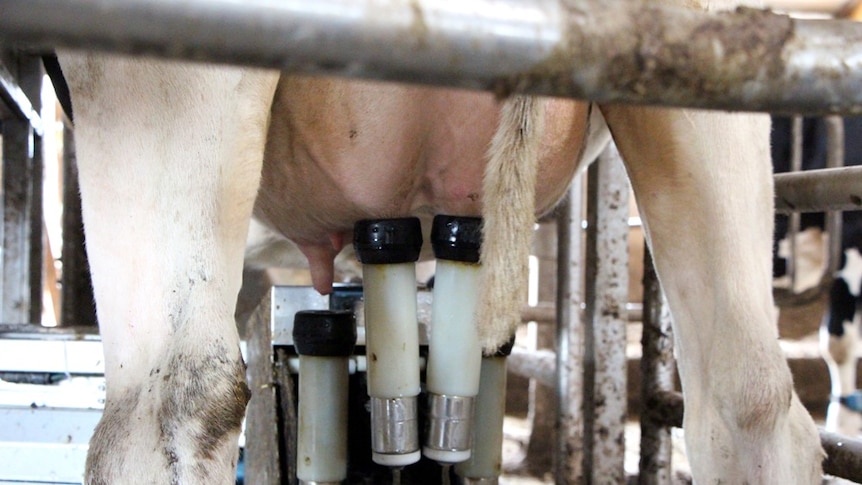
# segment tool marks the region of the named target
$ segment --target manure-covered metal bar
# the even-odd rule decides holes
[[[557,226],[558,256],[557,271],[557,300],[556,365],[557,414],[556,418],[557,442],[554,451],[555,478],[561,483],[581,483],[583,479],[584,435],[585,431],[583,418],[584,360],[584,328],[582,314],[584,287],[583,275],[584,271],[583,260],[584,245],[581,228],[584,212],[584,183],[582,174],[578,174],[571,185],[566,199],[557,211]]]
[[[502,95],[517,91],[600,101],[778,112],[862,112],[862,53],[862,26],[852,22],[801,20],[754,9],[715,13],[623,0],[473,0],[458,2],[443,0],[391,0],[358,2],[353,0],[254,0],[242,3],[229,0],[129,0],[113,3],[97,0],[0,0],[0,43],[47,47],[79,48],[284,69],[290,71],[490,90]]]
[[[629,185],[622,160],[615,144],[610,143],[588,171],[585,297],[586,301],[585,323],[584,384],[584,399],[585,455],[584,472],[587,483],[623,483],[625,479],[624,466],[624,428],[627,411],[626,338],[628,287],[628,237]]]
[[[657,415],[661,416],[661,406],[656,405],[656,401],[661,401],[662,392],[673,391],[675,386],[676,364],[673,352],[672,322],[669,308],[664,299],[649,249],[645,246],[643,270],[643,320],[640,397],[642,411],[640,423],[641,430],[638,485],[668,485],[673,482],[671,463],[672,447],[670,430]]]

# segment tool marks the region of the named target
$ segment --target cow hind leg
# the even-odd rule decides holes
[[[769,120],[763,116],[616,106],[601,108],[626,164],[639,205],[657,269],[673,315],[675,340],[685,405],[684,424],[687,450],[695,483],[761,483],[808,484],[820,482],[822,454],[815,425],[795,395],[789,370],[779,345],[771,294],[772,187],[768,140]]]
[[[264,134],[276,75],[235,69],[68,53],[60,56],[75,106],[75,128],[84,221],[105,358],[107,402],[91,443],[86,470],[86,483],[233,483],[240,425],[249,396],[233,315],[241,275],[243,246],[260,173]]]

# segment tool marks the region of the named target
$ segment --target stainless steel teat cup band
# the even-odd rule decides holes
[[[426,447],[443,451],[466,451],[471,449],[474,397],[467,397],[429,394],[429,403]]]
[[[419,450],[417,411],[417,397],[388,398],[381,398],[371,397],[372,450],[376,453],[385,454],[402,454],[411,453]]]

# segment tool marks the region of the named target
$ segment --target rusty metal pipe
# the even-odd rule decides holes
[[[255,0],[241,3],[229,0],[127,0],[121,3],[98,0],[0,0],[0,44],[76,48],[283,69],[288,71],[489,90],[504,95],[517,91],[600,101],[781,112],[862,112],[862,56],[858,47],[862,41],[862,26],[852,22],[799,20],[754,9],[740,9],[733,13],[712,13],[628,0],[473,0],[454,2],[443,0],[393,0],[357,2],[353,0]]]
[[[585,314],[584,391],[585,462],[584,473],[589,484],[604,481],[615,483],[624,483],[624,425],[627,412],[625,393],[627,386],[626,363],[626,327],[628,320],[625,309],[628,296],[628,195],[630,190],[623,163],[615,145],[611,142],[588,171],[585,297],[587,305]]]
[[[673,352],[672,324],[669,308],[664,299],[649,249],[645,247],[644,259],[643,294],[644,305],[643,320],[640,397],[644,412],[640,419],[641,433],[638,485],[670,485],[672,479],[671,460],[672,449],[670,429],[651,412],[656,410],[653,400],[663,392],[674,390],[676,371],[676,364]]]

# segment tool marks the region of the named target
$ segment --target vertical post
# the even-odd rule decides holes
[[[2,193],[3,215],[2,240],[2,304],[0,308],[0,321],[11,323],[35,323],[41,320],[43,244],[42,239],[42,158],[41,137],[36,134],[29,120],[22,118],[11,118],[2,121],[3,146],[2,151]],[[40,110],[42,73],[39,58],[21,56],[16,59],[17,65],[11,69],[16,76],[22,91],[26,94],[35,110]]]
[[[527,452],[528,471],[532,474],[540,476],[554,467],[554,455],[547,451],[553,449],[557,441],[556,436],[561,428],[557,424],[557,413],[556,390],[552,385],[546,384],[537,379],[530,379],[530,417],[532,427]],[[555,225],[548,221],[541,221],[534,235],[532,254],[536,255],[538,262],[538,281],[537,296],[539,302],[551,301],[555,298],[557,281],[557,237]],[[556,330],[549,325],[537,325],[536,350],[553,350],[555,344]]]
[[[628,286],[628,212],[629,186],[623,165],[615,145],[610,144],[588,172],[587,243],[585,354],[585,474],[587,483],[624,483],[624,428],[627,408],[626,387],[626,338]]]
[[[62,281],[61,313],[60,326],[81,325],[93,325],[97,323],[94,297],[85,246],[85,242],[74,140],[74,134],[69,122],[65,124],[63,138],[63,213],[62,217],[63,243],[61,258],[63,264]]]
[[[279,432],[288,433],[288,429],[281,429],[282,422],[279,415],[279,388],[275,373],[271,315],[272,297],[270,291],[261,301],[251,316],[248,328],[247,355],[247,377],[251,395],[246,417],[245,483],[264,485],[277,485],[288,481],[283,479],[281,463],[292,458],[283,456],[287,450],[280,448]]]
[[[659,422],[652,410],[658,398],[663,391],[670,391],[674,390],[675,370],[671,322],[669,307],[665,304],[649,250],[645,248],[644,258],[643,295],[643,318],[640,401],[641,405],[641,435],[638,485],[671,485],[671,459],[672,449],[670,429]]]
[[[797,281],[796,260],[797,253],[796,248],[797,237],[800,230],[801,220],[801,216],[799,212],[794,212],[789,215],[788,223],[787,236],[790,247],[790,257],[787,258],[786,269],[790,282],[790,289],[792,293],[796,292]],[[803,156],[803,125],[804,121],[802,116],[797,115],[792,117],[791,159],[790,162],[789,173],[798,172],[802,170]]]
[[[839,211],[826,211],[825,216],[825,231],[829,236],[828,242],[827,263],[826,274],[831,278],[838,271],[842,255],[843,235],[843,213]],[[824,119],[827,129],[827,168],[836,168],[845,166],[845,145],[844,122],[843,118],[839,116],[828,116]],[[799,217],[799,212],[793,212],[795,216]]]
[[[558,262],[556,359],[557,403],[557,442],[554,455],[556,484],[577,484],[583,482],[584,437],[583,408],[584,354],[584,331],[582,323],[581,307],[583,302],[583,240],[581,227],[584,206],[583,175],[579,173],[574,179],[566,199],[557,211]]]

